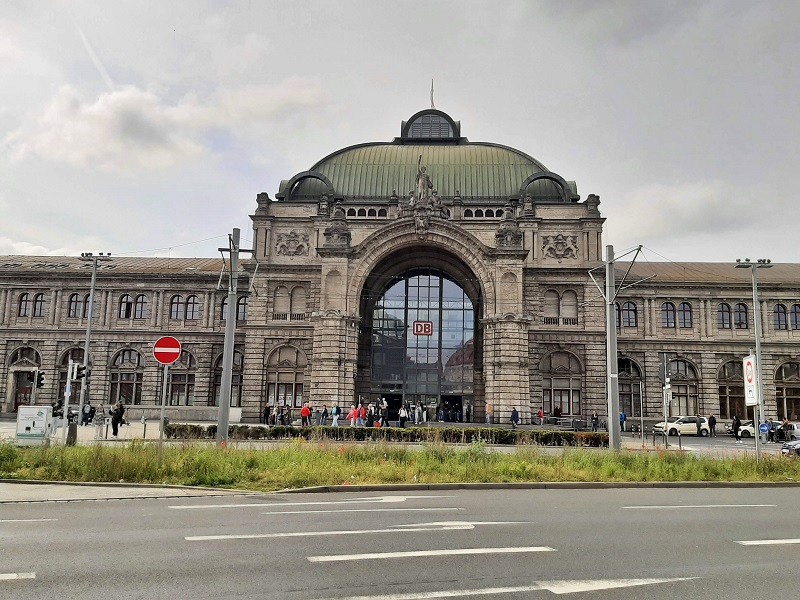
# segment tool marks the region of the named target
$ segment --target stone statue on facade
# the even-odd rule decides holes
[[[318,216],[329,216],[329,210],[328,195],[322,195],[318,207]]]
[[[346,248],[350,246],[351,240],[351,233],[347,224],[345,212],[341,205],[341,201],[336,201],[331,212],[331,224],[325,229],[323,233],[325,240],[323,246],[327,248]]]
[[[505,247],[510,248],[517,247],[521,247],[522,243],[523,235],[519,227],[513,206],[509,202],[504,209],[502,218],[495,236],[497,247]]]
[[[422,204],[428,200],[431,196],[431,193],[433,189],[433,184],[425,166],[421,166],[422,155],[420,155],[418,161],[417,188],[416,198],[418,203]]]

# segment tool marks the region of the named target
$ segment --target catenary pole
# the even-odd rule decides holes
[[[220,393],[217,433],[217,445],[226,445],[228,438],[229,420],[235,336],[238,272],[239,264],[240,229],[234,228],[232,234],[229,238],[229,247],[220,251],[228,251],[230,256],[230,273],[228,283],[228,294],[226,312],[226,323],[223,354],[223,368]]]
[[[98,262],[111,260],[110,254],[106,255],[102,253],[96,256],[91,253],[81,253],[81,260],[85,262],[91,262],[92,268],[89,301],[87,309],[87,324],[84,344],[83,363],[85,376],[81,382],[81,386],[79,396],[78,417],[78,424],[82,423],[83,415],[83,410],[89,379],[89,354],[94,306],[94,300],[97,274]]]
[[[615,300],[616,296],[614,266],[614,250],[612,245],[606,245],[606,271],[605,276],[606,290],[605,294],[606,302],[607,377],[607,391],[608,399],[607,422],[609,434],[609,446],[612,450],[619,451],[621,447],[621,436],[619,418],[619,401],[616,326],[615,315]]]

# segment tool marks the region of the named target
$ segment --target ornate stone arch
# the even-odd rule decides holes
[[[305,171],[295,175],[283,185],[281,191],[275,197],[280,200],[290,199],[298,184],[307,179],[315,179],[320,181],[326,188],[325,193],[332,198],[335,192],[334,188],[330,180],[322,173],[315,171]]]
[[[545,179],[553,182],[561,195],[563,202],[568,203],[578,202],[580,196],[573,193],[567,181],[557,174],[549,171],[544,171],[529,176],[523,183],[520,188],[520,196],[523,197],[527,194],[527,189],[534,181]]]

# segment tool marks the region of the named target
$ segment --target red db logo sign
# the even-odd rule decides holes
[[[431,336],[433,333],[433,323],[429,321],[414,321],[413,324],[413,334],[419,336]]]

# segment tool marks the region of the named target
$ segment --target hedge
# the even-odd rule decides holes
[[[319,426],[308,427],[231,425],[229,429],[229,438],[235,440],[282,440],[299,438],[314,441],[376,441],[397,442],[468,443],[482,441],[488,444],[601,447],[608,447],[608,435],[604,433],[578,432],[555,430],[516,430],[500,428],[458,427],[415,427],[403,428],[341,427]],[[165,436],[171,439],[212,439],[216,437],[217,425],[208,426],[172,423],[165,427]]]

